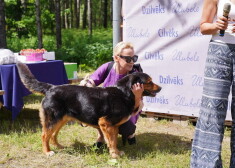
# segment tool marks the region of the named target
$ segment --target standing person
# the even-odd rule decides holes
[[[127,42],[120,42],[115,46],[114,51],[114,57],[113,55],[114,62],[108,62],[102,65],[89,77],[88,82],[87,81],[84,85],[84,82],[83,85],[88,86],[97,86],[103,83],[103,87],[113,86],[119,80],[126,76],[126,75],[131,73],[141,71],[134,67],[134,63],[137,61],[138,57],[137,55],[134,55],[134,49],[132,44]],[[132,90],[135,96],[135,108],[133,109],[138,109],[136,113],[136,115],[131,117],[130,120],[123,124],[119,127],[119,132],[122,136],[123,144],[125,145],[127,139],[128,144],[133,145],[131,144],[136,144],[136,139],[134,134],[136,129],[136,125],[135,125],[137,121],[139,116],[139,112],[140,112],[143,106],[142,99],[143,88],[143,84],[136,84],[132,86]],[[101,131],[98,128],[99,132],[98,137],[96,142],[97,143],[93,144],[99,148],[104,144],[104,138]]]
[[[221,147],[224,134],[224,123],[228,106],[228,98],[231,87],[232,93],[231,111],[232,115],[231,144],[231,154],[230,167],[235,168],[235,95],[235,32],[234,26],[235,16],[235,0],[205,0],[204,3],[200,26],[201,34],[212,35],[212,38],[209,44],[207,59],[206,61],[204,75],[204,84],[201,107],[195,131],[194,139],[192,145],[191,162],[190,164],[191,168],[201,168],[205,167],[210,168],[222,168],[221,151]],[[223,8],[225,3],[231,3],[231,10],[229,14],[229,19],[223,16]],[[224,36],[219,36],[219,30],[225,30]]]

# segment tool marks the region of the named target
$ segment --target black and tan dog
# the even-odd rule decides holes
[[[92,88],[83,86],[71,85],[59,85],[57,86],[38,81],[33,75],[25,64],[18,62],[17,66],[21,80],[26,87],[31,91],[41,93],[45,95],[41,103],[40,114],[40,118],[42,126],[42,139],[43,151],[46,155],[50,156],[54,154],[54,152],[50,150],[49,141],[51,140],[52,144],[56,145],[57,147],[62,148],[62,146],[58,143],[57,138],[58,133],[62,126],[71,120],[76,120],[90,126],[100,129],[104,136],[112,158],[116,158],[125,153],[118,150],[117,145],[118,127],[127,121],[135,110],[134,108],[135,102],[135,98],[131,88],[132,85],[138,82],[143,83],[144,89],[143,96],[155,96],[162,88],[153,83],[151,78],[146,73],[135,73],[128,75],[119,81],[117,83],[115,87],[105,87],[107,88],[96,87]]]

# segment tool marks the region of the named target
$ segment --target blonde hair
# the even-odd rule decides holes
[[[120,42],[115,46],[113,53],[115,57],[116,56],[120,55],[123,49],[129,49],[127,48],[134,49],[133,45],[129,42],[122,42],[124,41]]]

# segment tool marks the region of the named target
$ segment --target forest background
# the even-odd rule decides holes
[[[0,0],[0,48],[8,48],[14,52],[18,52],[23,49],[27,49],[32,48],[32,49],[43,48],[49,51],[55,51],[56,55],[56,59],[65,61],[66,62],[76,62],[83,71],[91,71],[96,68],[104,62],[112,60],[112,0],[100,0],[96,1],[88,0]]]

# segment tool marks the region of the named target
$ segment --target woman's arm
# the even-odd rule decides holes
[[[99,84],[103,83],[107,76],[105,76],[105,73],[107,69],[109,64],[111,63],[109,62],[106,63],[102,65],[90,76],[90,80],[94,82],[93,83],[95,84],[95,86],[101,85]]]
[[[90,87],[94,87],[99,85],[104,82],[105,78],[104,76],[109,64],[111,63],[109,62],[107,63],[106,63],[100,66],[93,74],[89,75],[88,75],[81,81],[79,85],[84,86]]]
[[[209,35],[216,34],[219,30],[223,30],[227,29],[228,24],[228,20],[226,17],[222,16],[218,17],[216,21],[214,22],[213,22],[216,15],[217,11],[218,0],[205,0],[204,2],[202,15],[201,19],[200,26],[201,33],[205,35]]]

